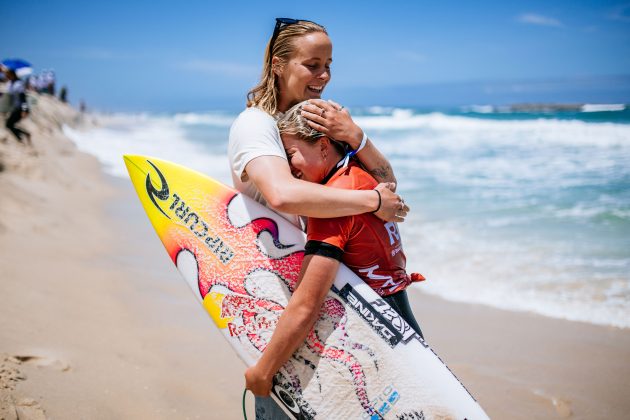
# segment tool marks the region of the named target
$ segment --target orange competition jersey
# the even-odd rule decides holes
[[[393,222],[384,222],[371,213],[326,219],[308,218],[307,231],[307,237],[311,250],[313,244],[322,243],[334,246],[342,250],[341,261],[360,277],[381,296],[387,296],[405,289],[412,281],[412,277],[405,272],[406,258],[402,248],[402,244],[397,224]],[[347,167],[338,169],[324,184],[328,186],[345,189],[366,190],[373,189],[377,184],[375,179],[353,161]],[[423,280],[422,276],[414,274],[413,281]],[[307,253],[318,253],[309,251],[307,245]]]

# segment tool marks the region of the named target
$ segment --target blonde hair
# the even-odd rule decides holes
[[[294,135],[310,143],[314,143],[322,137],[325,137],[325,134],[309,126],[305,117],[304,118],[301,114],[302,109],[305,104],[308,104],[308,99],[295,105],[285,113],[280,115],[277,121],[277,124],[280,134],[287,134]]]
[[[296,136],[307,143],[314,144],[324,137],[328,138],[334,150],[342,156],[346,153],[345,147],[342,143],[331,138],[319,131],[309,126],[306,118],[301,115],[302,108],[306,104],[308,104],[308,99],[293,106],[285,114],[280,114],[277,123],[278,128],[281,135],[286,134]]]
[[[295,52],[294,39],[315,32],[322,32],[327,35],[326,29],[322,26],[313,22],[305,21],[300,21],[297,23],[287,25],[280,30],[275,40],[273,47],[273,51],[270,51],[271,38],[268,43],[265,52],[263,67],[260,83],[247,93],[247,107],[256,106],[273,116],[277,113],[277,109],[279,96],[279,90],[277,84],[277,77],[273,70],[272,61],[272,57],[277,57],[281,60],[282,64],[286,63]]]

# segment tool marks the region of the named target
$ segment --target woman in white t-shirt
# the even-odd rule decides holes
[[[376,148],[343,107],[331,101],[320,100],[321,95],[331,77],[332,44],[324,27],[311,21],[279,18],[266,49],[261,82],[248,93],[247,108],[240,114],[231,127],[228,152],[234,184],[238,190],[279,212],[299,226],[297,215],[324,218],[340,217],[372,212],[385,221],[403,222],[409,209],[395,191],[395,178],[389,162]],[[311,103],[305,106],[303,116],[307,118],[312,127],[334,139],[348,144],[366,169],[380,184],[373,190],[347,190],[332,188],[298,179],[292,175],[278,130],[275,117],[305,99]],[[256,397],[256,419],[286,418],[270,399]]]
[[[286,19],[277,19],[275,30],[266,50],[263,66],[263,73],[260,83],[249,92],[247,107],[237,118],[231,127],[228,152],[234,184],[238,190],[282,213],[315,217],[334,217],[373,212],[384,221],[403,222],[408,209],[400,197],[394,193],[396,179],[389,163],[352,119],[347,111],[334,102],[320,100],[321,95],[331,77],[332,45],[324,27],[309,21]],[[374,191],[343,191],[299,180],[292,176],[274,118],[278,113],[284,112],[294,105],[309,98],[311,106],[305,106],[305,116],[317,130],[336,140],[346,142],[352,150],[360,149],[357,155],[366,169],[381,183]]]

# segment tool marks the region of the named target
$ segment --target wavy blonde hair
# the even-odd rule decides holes
[[[279,93],[277,82],[277,77],[273,70],[272,61],[272,57],[278,57],[281,61],[281,65],[287,62],[291,56],[295,53],[295,46],[293,41],[297,38],[315,32],[322,32],[328,36],[326,29],[322,26],[313,22],[305,21],[300,21],[297,23],[288,25],[281,29],[277,36],[273,46],[273,51],[270,51],[271,37],[267,45],[264,58],[262,75],[259,83],[251,90],[247,93],[247,107],[255,106],[274,116],[277,112]]]

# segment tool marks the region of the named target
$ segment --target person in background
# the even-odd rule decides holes
[[[15,126],[22,118],[26,118],[28,116],[29,110],[28,104],[26,99],[24,83],[19,79],[14,71],[10,69],[4,69],[5,76],[8,80],[7,90],[6,94],[11,96],[11,110],[5,124],[6,128],[10,130],[15,136],[19,142],[31,145],[31,137],[30,133]]]
[[[61,102],[66,103],[67,101],[67,88],[64,84],[61,89],[59,94],[59,98]]]
[[[50,69],[52,70],[48,70],[43,73],[44,89],[44,93],[46,93],[53,96],[55,95],[55,84],[56,80],[54,70]]]
[[[45,77],[45,75],[42,71],[42,73],[38,74],[36,82],[36,91],[41,94],[42,93],[46,93],[46,86],[47,88]]]
[[[238,190],[277,211],[300,227],[299,215],[326,218],[354,215],[372,212],[385,221],[403,222],[409,209],[395,192],[395,177],[388,161],[378,150],[344,108],[337,104],[319,99],[331,78],[332,44],[324,27],[311,21],[278,18],[265,52],[261,81],[248,94],[247,108],[237,117],[230,130],[228,152],[234,185]],[[372,190],[343,190],[324,186],[293,178],[274,117],[307,98],[311,103],[303,108],[305,116],[314,127],[332,138],[347,143],[370,173],[381,183]],[[283,411],[269,398],[256,397],[256,419],[287,418]]]
[[[406,321],[406,334],[414,331],[422,337],[422,332],[411,310],[405,289],[413,282],[425,280],[423,276],[416,273],[406,274],[406,259],[397,225],[393,222],[384,222],[370,213],[358,215],[332,218],[308,218],[305,254],[298,284],[280,318],[270,341],[258,363],[246,370],[246,387],[256,395],[264,396],[269,395],[273,377],[303,342],[317,319],[324,299],[332,285],[341,261],[361,278]],[[294,106],[278,120],[278,126],[293,175],[302,180],[347,190],[370,190],[377,184],[376,180],[363,169],[359,162],[349,156],[342,145],[309,126],[306,120],[301,114],[306,101]]]

